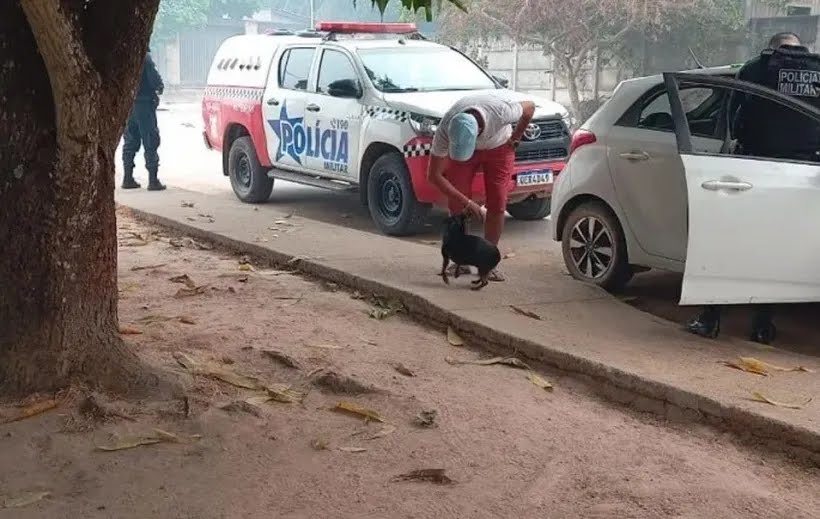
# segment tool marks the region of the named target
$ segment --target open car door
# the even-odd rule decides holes
[[[770,89],[738,80],[683,73],[667,73],[664,77],[670,100],[678,147],[684,167],[688,198],[688,239],[684,278],[680,305],[820,302],[820,163],[815,163],[699,152],[693,150],[691,136],[680,99],[679,88],[683,85],[698,85],[721,88],[751,96],[758,96],[778,104],[785,110],[792,110],[820,124],[820,111],[801,101],[778,93]]]

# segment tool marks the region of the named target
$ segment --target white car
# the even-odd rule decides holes
[[[820,302],[820,163],[732,155],[728,101],[733,92],[765,98],[816,122],[820,120],[820,110],[766,88],[733,79],[737,68],[725,67],[685,73],[674,73],[622,82],[609,101],[574,134],[569,163],[558,180],[553,195],[552,238],[561,242],[566,266],[575,278],[613,290],[621,289],[637,271],[655,268],[684,273],[681,305]]]
[[[319,23],[316,31],[237,36],[227,39],[218,50],[208,76],[208,85],[203,102],[204,135],[206,146],[223,152],[223,173],[230,178],[235,193],[243,202],[258,203],[269,199],[275,178],[335,190],[358,190],[376,225],[386,234],[397,235],[413,233],[431,205],[446,205],[444,198],[426,179],[432,136],[442,115],[461,97],[485,92],[512,100],[533,100],[537,106],[535,117],[517,151],[515,173],[510,180],[509,214],[528,221],[548,216],[553,179],[564,167],[570,140],[568,111],[557,103],[514,92],[457,50],[422,39],[413,24]],[[483,179],[478,175],[474,184],[474,198],[481,203],[484,197]]]

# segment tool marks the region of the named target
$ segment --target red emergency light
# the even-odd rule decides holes
[[[418,32],[415,23],[384,23],[362,22],[320,22],[316,24],[316,30],[322,32],[338,33],[342,34],[346,33],[351,34],[359,33],[398,34],[408,34]]]

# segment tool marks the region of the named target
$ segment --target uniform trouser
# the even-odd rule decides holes
[[[153,100],[138,100],[134,105],[128,119],[124,134],[123,155],[124,170],[132,173],[135,167],[134,159],[141,146],[144,146],[145,163],[151,180],[156,180],[159,164],[158,148],[160,144],[160,137],[156,114],[157,103]]]

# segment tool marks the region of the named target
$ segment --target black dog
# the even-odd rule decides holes
[[[443,266],[440,274],[445,283],[449,284],[449,279],[446,271],[451,260],[456,266],[454,277],[458,279],[460,266],[473,266],[478,269],[479,279],[472,282],[474,290],[479,290],[488,284],[487,278],[491,271],[501,262],[501,255],[497,246],[481,237],[467,234],[466,229],[467,216],[463,214],[447,217],[443,226],[443,241],[441,251],[443,259]]]

